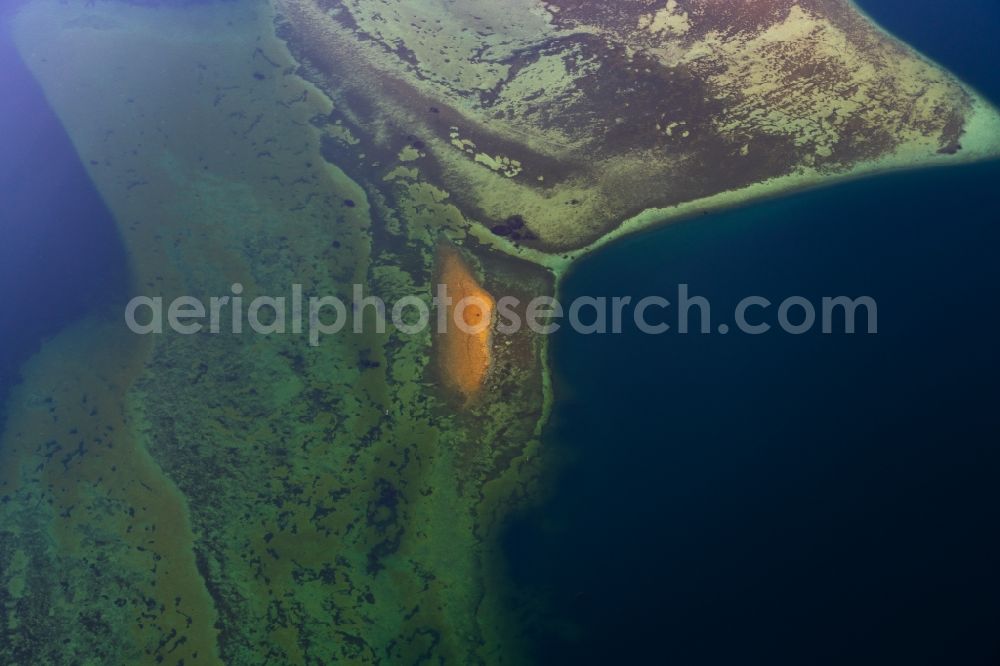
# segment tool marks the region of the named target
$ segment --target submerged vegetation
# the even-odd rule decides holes
[[[16,39],[118,222],[132,264],[132,291],[163,296],[225,294],[238,281],[249,298],[303,283],[311,292],[347,295],[360,283],[386,300],[431,295],[437,281],[482,301],[466,313],[468,324],[491,323],[495,298],[509,294],[524,302],[555,291],[559,273],[577,254],[618,233],[710,207],[876,169],[979,157],[994,150],[980,132],[996,115],[951,76],[882,34],[840,1],[740,3],[741,10],[722,11],[705,2],[590,2],[435,3],[308,0],[164,6],[31,0],[13,21]],[[489,325],[473,333],[406,335],[398,331],[338,335],[313,348],[297,337],[218,335],[131,337],[117,321],[89,320],[61,333],[29,364],[13,399],[0,453],[1,662],[71,663],[64,655],[90,655],[102,663],[526,663],[506,601],[496,535],[508,513],[536,497],[545,458],[539,442],[551,400],[544,337],[525,332],[493,337]]]

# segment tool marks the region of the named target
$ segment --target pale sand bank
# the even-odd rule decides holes
[[[562,253],[549,253],[516,245],[505,239],[498,238],[477,224],[474,234],[481,240],[507,252],[550,269],[557,277],[561,277],[576,260],[624,237],[689,217],[743,206],[807,190],[834,186],[863,178],[889,173],[939,167],[966,165],[1000,158],[1000,111],[982,96],[972,92],[974,96],[973,113],[967,124],[962,140],[962,150],[954,155],[940,154],[928,155],[922,152],[903,150],[881,159],[860,163],[850,170],[836,173],[825,173],[805,168],[796,173],[670,207],[649,209],[625,221],[618,227],[584,248]]]

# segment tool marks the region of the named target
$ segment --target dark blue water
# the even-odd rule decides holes
[[[10,389],[19,380],[18,369],[25,360],[38,350],[42,341],[88,313],[106,313],[111,304],[125,296],[128,276],[125,254],[112,217],[93,186],[68,137],[40,89],[14,49],[6,28],[7,19],[0,7],[0,217],[0,408],[0,424],[3,420],[3,404]]]
[[[678,282],[709,298],[720,322],[742,296],[759,294],[779,303],[785,296],[872,295],[879,304],[879,335],[652,336],[578,336],[564,329],[553,342],[559,402],[547,445],[566,461],[554,476],[548,501],[513,524],[505,543],[520,597],[514,602],[541,664],[815,665],[825,664],[1000,665],[1000,352],[996,343],[1000,320],[1000,229],[996,194],[1000,163],[873,179],[682,223],[616,245],[583,262],[564,284],[564,301],[580,295],[675,295]],[[981,1],[870,1],[862,5],[882,23],[1000,101],[993,42],[1000,31],[1000,5]]]

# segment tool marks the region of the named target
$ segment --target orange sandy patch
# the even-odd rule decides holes
[[[480,284],[468,265],[454,248],[446,247],[440,250],[438,256],[438,283],[446,286],[451,302],[447,307],[447,328],[439,337],[439,356],[442,372],[447,384],[459,391],[468,398],[474,397],[482,387],[492,360],[492,323],[495,306],[495,300]]]

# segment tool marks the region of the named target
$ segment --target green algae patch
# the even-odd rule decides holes
[[[190,516],[185,500],[146,449],[127,393],[142,365],[144,349],[140,340],[109,321],[87,320],[57,335],[24,369],[24,381],[12,396],[9,422],[1,440],[4,476],[0,483],[0,572],[4,639],[0,647],[0,658],[6,663],[65,663],[71,656],[86,655],[96,663],[154,663],[169,656],[181,660],[217,663],[216,608],[197,571]]]
[[[40,425],[7,435],[2,448],[13,502],[4,506],[3,530],[17,531],[0,551],[11,587],[25,598],[48,599],[44,607],[4,606],[5,627],[46,617],[47,645],[22,640],[14,646],[25,659],[59,662],[62,645],[101,650],[108,663],[156,663],[176,657],[188,663],[414,663],[428,659],[460,664],[522,658],[516,636],[508,631],[495,567],[499,529],[506,514],[525,501],[540,467],[539,426],[546,402],[542,341],[528,333],[499,340],[481,392],[465,406],[441,382],[430,331],[413,335],[370,327],[325,337],[315,346],[303,335],[211,334],[152,336],[135,350],[133,375],[108,385],[66,374],[73,391],[86,386],[89,401],[128,412],[128,427],[117,428],[116,452],[133,450],[146,476],[88,450],[78,465],[67,440],[52,457],[52,474],[84,499],[52,489],[32,471],[49,453]],[[356,116],[301,77],[301,67],[274,33],[275,17],[268,6],[227,3],[182,8],[41,3],[28,4],[16,21],[17,41],[116,218],[134,271],[134,291],[163,297],[232,295],[237,282],[244,299],[285,295],[297,283],[309,294],[349,297],[355,283],[388,302],[413,294],[430,301],[434,291],[434,256],[442,241],[461,247],[491,293],[553,293],[550,273],[478,242],[461,210],[420,168],[426,146],[404,135],[390,153],[356,130]],[[55,370],[63,355],[92,360],[88,369],[104,377],[98,354],[115,356],[125,348],[115,338],[98,336],[85,346],[43,349],[37,362]],[[87,571],[92,564],[116,573],[121,593],[102,595]],[[52,570],[58,562],[71,562],[76,588],[30,572]],[[119,477],[148,494],[113,501]],[[101,626],[67,621],[73,612],[104,619]]]

